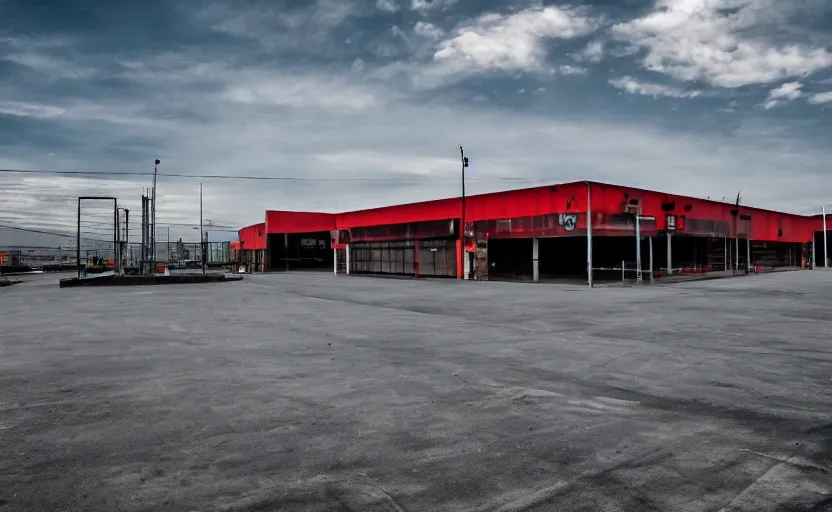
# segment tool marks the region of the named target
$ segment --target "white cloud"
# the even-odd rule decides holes
[[[48,75],[50,79],[62,78],[73,79],[82,79],[91,77],[94,73],[94,70],[69,61],[38,53],[32,52],[23,52],[21,53],[11,53],[0,57],[6,60],[28,68],[34,71]]]
[[[67,109],[53,106],[15,101],[0,101],[0,115],[8,115],[20,117],[29,117],[47,119],[63,115]]]
[[[603,41],[597,40],[589,43],[580,51],[572,55],[574,59],[580,62],[600,62],[604,53],[604,45]]]
[[[822,93],[812,94],[808,99],[809,104],[819,104],[828,103],[832,102],[832,92],[826,92]]]
[[[415,11],[419,11],[423,12],[436,9],[446,9],[457,3],[457,0],[411,0],[411,9]]]
[[[630,76],[621,77],[609,80],[609,84],[628,93],[633,94],[656,97],[689,98],[694,98],[702,95],[702,92],[697,90],[687,91],[665,85],[642,82]]]
[[[377,8],[383,11],[388,12],[396,12],[399,8],[397,4],[394,0],[376,0],[376,4]]]
[[[308,77],[286,76],[259,77],[255,73],[253,77],[230,85],[225,92],[225,98],[233,103],[266,106],[300,108],[344,108],[354,110],[363,110],[381,102],[379,95],[367,88],[354,86],[332,77]]]
[[[510,15],[486,14],[469,23],[458,26],[451,37],[440,42],[434,55],[434,73],[445,76],[462,75],[488,70],[529,71],[539,69],[546,54],[544,44],[549,39],[569,39],[585,35],[595,30],[596,22],[581,11],[567,7],[551,7],[527,9]]]
[[[214,71],[203,77],[211,87],[182,87],[182,78],[176,68],[156,75],[157,109],[174,111],[187,104],[197,109],[201,118],[165,117],[146,111],[147,99],[126,97],[113,104],[94,99],[67,108],[72,122],[62,121],[60,129],[69,144],[60,148],[44,147],[37,141],[17,144],[0,156],[0,166],[78,170],[152,170],[151,160],[137,161],[135,156],[118,156],[117,150],[132,149],[135,140],[148,141],[139,153],[161,158],[166,172],[301,177],[324,181],[206,181],[205,218],[242,225],[260,221],[266,208],[337,211],[457,195],[455,144],[462,141],[477,166],[469,184],[471,194],[582,178],[652,187],[657,177],[675,175],[667,191],[704,196],[741,187],[750,203],[764,203],[773,208],[797,209],[806,202],[806,183],[823,171],[830,155],[827,149],[798,146],[779,132],[761,137],[756,129],[730,140],[701,133],[690,137],[658,129],[586,118],[577,121],[492,107],[486,102],[419,104],[387,86],[345,82],[328,74],[286,75],[283,70],[229,69],[206,63]],[[74,196],[84,193],[120,196],[120,204],[137,211],[141,189],[149,183],[148,177],[104,180],[50,176],[34,181],[6,174],[0,177],[1,189],[14,191],[14,200],[0,205],[0,218],[13,218],[17,225],[45,221],[38,213],[48,211],[51,228],[72,227]],[[198,181],[161,177],[159,223],[198,221]],[[695,94],[630,80],[632,93],[686,97]],[[734,170],[753,168],[758,179],[746,184],[748,175]],[[353,177],[377,177],[379,181],[330,181]],[[459,141],[459,119],[466,119],[465,140]],[[790,163],[796,174],[785,177],[780,170]],[[832,189],[809,187],[819,197]],[[555,172],[550,164],[554,157],[560,162]],[[173,238],[191,233],[173,231]],[[769,198],[769,190],[777,190],[778,196]]]
[[[797,82],[788,82],[775,89],[771,90],[768,96],[762,105],[767,110],[784,103],[792,101],[802,96],[803,92],[801,90],[804,84]]]
[[[804,76],[832,65],[832,55],[824,48],[798,44],[777,45],[760,36],[753,36],[751,30],[779,18],[777,8],[786,7],[774,2],[761,2],[754,0],[658,0],[654,11],[642,17],[614,26],[612,30],[615,37],[646,50],[642,63],[645,68],[687,81],[702,80],[716,86],[732,88],[759,83],[768,83],[793,77]]]
[[[437,40],[444,36],[445,32],[439,27],[435,25],[428,22],[418,21],[414,27],[414,33],[419,36],[431,40]]]
[[[297,9],[269,9],[255,3],[249,4],[236,4],[207,3],[195,13],[191,15],[195,23],[216,31],[239,37],[254,39],[266,48],[273,50],[284,47],[296,47],[301,44],[324,41],[331,30],[358,12],[357,4],[347,0],[310,0]]]
[[[786,130],[765,133],[774,123],[754,127],[744,123],[728,137],[699,129],[690,135],[625,121],[596,120],[593,116],[551,116],[549,106],[561,108],[567,99],[551,85],[518,81],[490,96],[495,101],[458,101],[436,94],[429,103],[408,95],[391,76],[382,82],[369,59],[360,75],[304,66],[297,68],[245,64],[254,58],[212,57],[196,53],[168,54],[140,61],[122,61],[118,77],[148,93],[75,102],[56,98],[54,103],[67,109],[54,119],[48,106],[22,108],[28,92],[3,83],[3,107],[43,118],[37,123],[60,134],[60,145],[37,137],[4,147],[0,167],[69,170],[152,170],[152,157],[161,157],[163,169],[170,172],[297,177],[291,181],[205,180],[205,217],[219,222],[245,224],[261,221],[265,208],[336,211],[452,196],[458,193],[457,143],[463,143],[476,166],[470,177],[471,194],[578,179],[591,179],[652,188],[659,177],[675,176],[663,190],[703,197],[741,188],[748,203],[799,211],[808,203],[820,204],[832,191],[821,179],[832,154],[826,146],[812,145]],[[551,7],[482,17],[461,25],[437,46],[430,38],[414,38],[415,27],[403,33],[433,54],[444,48],[448,52],[429,66],[435,73],[470,74],[485,70],[549,70],[545,52],[546,40],[590,34],[596,23],[578,11]],[[16,224],[47,222],[51,229],[73,226],[74,198],[81,194],[118,195],[120,204],[139,212],[138,200],[148,177],[97,179],[51,176],[35,179],[0,174],[0,189],[13,192],[14,199],[0,205],[0,218],[14,218]],[[159,223],[198,221],[198,180],[160,178]],[[632,94],[685,98],[709,94],[622,77],[612,85]],[[500,92],[518,92],[541,101],[534,112],[499,107]],[[827,92],[807,97],[810,102],[832,101]],[[415,73],[399,62],[387,73]],[[352,54],[337,65],[362,67]],[[465,120],[464,140],[460,140],[460,119]],[[357,177],[379,181],[337,181]],[[189,229],[171,236],[193,236]]]
[[[579,67],[568,65],[561,65],[558,69],[559,73],[563,75],[584,75],[588,73],[588,69],[583,67]]]

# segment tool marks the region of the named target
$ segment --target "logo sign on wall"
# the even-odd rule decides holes
[[[572,231],[576,228],[577,224],[577,214],[559,214],[558,224],[561,226],[567,231]]]

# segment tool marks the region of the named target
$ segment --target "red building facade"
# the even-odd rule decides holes
[[[822,222],[819,216],[804,216],[623,186],[591,182],[574,182],[562,184],[471,196],[464,199],[459,197],[333,214],[305,212],[266,211],[265,222],[240,229],[241,252],[255,251],[255,269],[268,270],[320,267],[348,273],[352,272],[461,277],[476,279],[563,277],[592,279],[593,274],[602,278],[613,269],[631,269],[635,278],[687,271],[755,270],[759,267],[805,267],[812,262],[816,246],[820,262],[826,256],[821,241]]]

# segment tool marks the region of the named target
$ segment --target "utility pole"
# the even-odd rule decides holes
[[[79,196],[77,207],[77,224],[76,247],[76,253],[77,275],[79,280],[81,276],[81,262],[80,257],[81,235],[80,221],[81,215],[81,200]],[[86,274],[86,265],[85,267],[85,276]]]
[[[462,265],[463,280],[466,278],[465,269],[466,258],[465,247],[465,220],[466,206],[465,183],[465,170],[468,166],[468,159],[464,154],[463,146],[459,145],[461,160],[461,183],[462,187],[461,204],[460,231],[461,235]]]
[[[149,197],[146,195],[142,195],[142,225],[141,229],[142,235],[141,249],[140,258],[141,258],[140,265],[140,273],[145,274],[147,270],[147,263],[149,259],[149,251],[148,244],[149,236],[148,225],[149,213],[148,215]]]
[[[151,251],[152,269],[155,273],[156,265],[156,224],[155,220],[156,206],[156,198],[157,168],[160,163],[160,159],[155,159],[152,189],[151,218],[150,222],[152,226],[151,227],[150,235]]]
[[[200,207],[200,242],[201,262],[202,272],[204,276],[206,272],[205,263],[205,247],[203,238],[204,234],[203,229],[203,195],[202,190],[203,186],[200,182],[200,197],[199,201]]]
[[[115,275],[119,275],[120,273],[121,246],[120,233],[120,228],[119,209],[117,205],[117,201],[114,201],[114,223],[113,252],[113,270]]]
[[[735,275],[739,268],[739,222],[739,210],[741,198],[740,192],[738,192],[736,200],[735,208],[730,212],[734,217],[734,246],[735,244],[734,251],[734,267],[733,271]]]
[[[127,261],[130,261],[132,258],[129,239],[129,209],[125,208],[125,244],[127,251]]]
[[[167,245],[166,260],[169,266],[170,264],[170,226],[167,226]]]
[[[826,252],[826,208],[824,205],[821,216],[823,217],[823,264],[824,268],[829,268],[829,256]]]

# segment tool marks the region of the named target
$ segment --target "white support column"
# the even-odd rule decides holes
[[[669,276],[673,274],[672,259],[672,233],[668,229],[667,236],[667,275]]]
[[[648,237],[649,251],[649,273],[650,271],[649,278],[650,282],[652,283],[654,282],[653,269],[653,250],[652,237]]]
[[[346,244],[345,251],[346,273],[346,274],[350,274],[351,270],[351,251],[350,244]]]
[[[592,248],[592,223],[591,200],[591,185],[587,182],[587,211],[586,215],[587,235],[587,261],[588,285],[591,289],[593,285],[593,271]]]
[[[826,243],[826,208],[824,205],[822,214],[823,220],[823,265],[825,268],[829,268],[829,256],[826,252],[826,248],[829,247]]]
[[[747,243],[747,258],[746,273],[749,274],[751,273],[751,252],[750,237],[746,239]]]
[[[636,213],[635,218],[635,226],[636,248],[636,274],[637,282],[641,282],[642,280],[641,250],[640,243],[641,238],[640,233],[640,215]]]
[[[539,239],[534,237],[533,242],[533,252],[532,256],[533,262],[533,281],[538,283],[539,279]]]
[[[338,272],[338,249],[334,248],[333,249],[333,272],[336,276]]]

